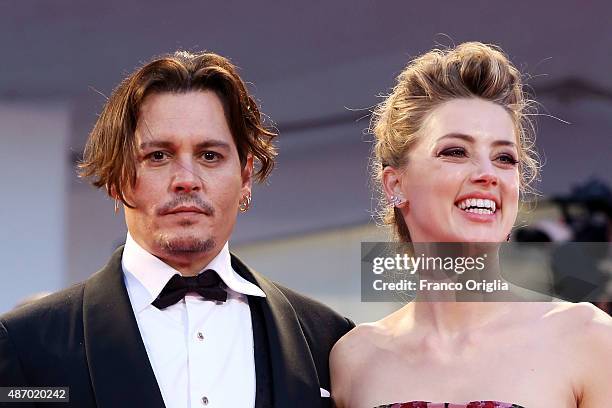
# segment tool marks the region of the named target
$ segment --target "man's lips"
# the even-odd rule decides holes
[[[202,209],[198,207],[194,206],[181,206],[172,209],[163,213],[163,215],[172,215],[170,214],[184,215],[197,214],[208,215],[208,213]]]

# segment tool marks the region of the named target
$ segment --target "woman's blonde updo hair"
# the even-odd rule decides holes
[[[411,61],[398,77],[392,92],[374,111],[371,128],[375,138],[372,161],[372,178],[379,192],[379,215],[384,224],[393,225],[398,239],[405,242],[411,242],[409,230],[399,209],[389,206],[382,187],[382,174],[385,166],[400,168],[405,164],[407,153],[416,142],[417,134],[428,114],[444,102],[459,98],[478,98],[496,103],[505,108],[512,118],[516,129],[521,193],[531,191],[531,184],[538,177],[539,163],[534,144],[534,128],[527,115],[534,105],[524,94],[521,74],[498,47],[477,42],[468,42],[453,48],[444,50],[434,49]]]

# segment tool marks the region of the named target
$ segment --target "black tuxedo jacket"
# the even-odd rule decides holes
[[[115,408],[165,407],[136,322],[124,282],[121,261],[123,246],[114,253],[107,265],[84,282],[8,313],[0,317],[0,386],[70,386],[70,403],[47,403],[39,406]],[[232,255],[232,267],[243,277],[259,286],[267,296],[260,303],[266,333],[274,406],[311,408],[330,406],[329,398],[320,398],[320,387],[330,390],[328,358],[332,345],[354,325],[351,321],[340,316],[327,307],[268,280],[250,269]],[[13,405],[23,408],[39,405],[21,403]]]

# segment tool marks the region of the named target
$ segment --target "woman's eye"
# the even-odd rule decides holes
[[[515,165],[519,162],[512,156],[507,154],[503,154],[498,157],[498,161],[499,159],[502,163],[507,164]]]
[[[455,157],[463,157],[467,154],[463,148],[450,148],[444,150],[439,154],[440,156]]]

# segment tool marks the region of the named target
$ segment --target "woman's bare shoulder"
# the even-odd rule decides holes
[[[583,302],[579,303],[561,302],[555,302],[550,304],[545,313],[544,317],[554,318],[571,327],[575,332],[597,330],[604,330],[612,328],[612,318],[607,314],[590,303]]]
[[[609,356],[612,356],[612,318],[608,314],[589,303],[579,303],[564,306],[563,313],[566,321],[575,331],[579,339],[589,345],[591,350],[600,351],[606,351]]]
[[[336,405],[340,407],[349,406],[349,400],[352,394],[353,384],[358,383],[364,374],[364,372],[368,372],[369,363],[376,358],[376,352],[379,348],[379,343],[385,336],[387,330],[385,326],[380,320],[376,322],[360,324],[345,335],[334,345],[330,354],[330,368],[332,387],[332,396]]]
[[[612,339],[612,318],[602,311],[589,303],[573,303],[565,301],[556,301],[554,302],[533,302],[517,303],[513,310],[511,319],[512,327],[516,327],[525,332],[523,338],[530,338],[539,343],[548,342],[552,350],[565,353],[570,352],[574,355],[573,361],[579,358],[578,354],[584,356],[593,351],[594,343],[610,346]]]
[[[588,302],[578,303],[560,302],[551,304],[550,309],[544,315],[545,320],[550,320],[555,328],[556,338],[571,347],[577,360],[584,359],[589,363],[595,360],[604,358],[612,368],[612,317]]]
[[[371,358],[376,358],[377,354],[382,348],[386,348],[386,344],[393,335],[394,322],[389,319],[394,319],[395,312],[377,321],[359,324],[340,339],[334,346],[331,352],[330,358],[332,365],[336,364],[346,367],[348,364],[355,368],[363,364],[367,364]]]
[[[563,323],[567,326],[570,340],[569,345],[576,376],[576,390],[582,402],[580,406],[589,407],[595,407],[606,406],[612,398],[612,390],[609,386],[609,380],[612,376],[612,317],[589,303],[579,303],[577,304],[567,304],[559,305],[556,311],[562,319]]]
[[[380,320],[375,322],[363,323],[358,325],[341,338],[334,346],[332,350],[332,357],[335,355],[340,358],[346,355],[352,359],[356,356],[363,356],[369,352],[377,348],[378,342],[384,337],[387,330],[386,325]]]

